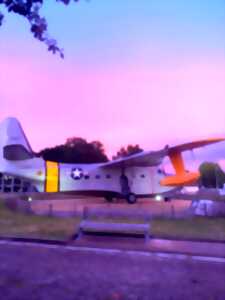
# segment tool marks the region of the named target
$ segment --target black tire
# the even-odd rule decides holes
[[[171,200],[171,198],[169,197],[165,197],[164,200],[164,202],[170,202]]]
[[[113,202],[113,197],[111,195],[107,195],[106,197],[105,195],[105,200],[110,203]]]
[[[135,204],[137,202],[137,198],[135,194],[133,193],[129,193],[126,197],[127,202],[130,204]]]

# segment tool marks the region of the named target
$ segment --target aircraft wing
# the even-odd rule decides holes
[[[164,148],[158,151],[145,151],[126,157],[110,161],[101,165],[102,168],[111,167],[139,167],[156,166],[160,164],[165,156],[169,156],[176,173],[180,174],[181,173],[185,173],[183,162],[181,155],[182,152],[199,148],[212,144],[223,141],[225,140],[224,138],[212,138],[210,139],[205,139],[191,142],[177,145],[170,147],[168,145]]]
[[[163,149],[158,151],[145,151],[126,157],[107,162],[108,163],[103,163],[101,167],[105,168],[106,167],[138,167],[142,166],[143,167],[152,166],[156,166],[160,164],[165,156],[168,155],[168,146]]]

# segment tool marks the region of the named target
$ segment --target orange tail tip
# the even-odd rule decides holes
[[[168,176],[164,178],[160,181],[160,184],[163,186],[180,186],[193,184],[197,182],[200,177],[200,175],[198,172],[192,173],[186,173],[188,172],[184,173],[179,175],[178,174],[173,176]]]

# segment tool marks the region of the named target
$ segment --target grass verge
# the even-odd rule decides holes
[[[29,215],[9,210],[1,201],[0,203],[0,236],[41,238],[48,239],[68,240],[77,230],[81,219],[77,217],[71,217],[65,218]],[[188,219],[170,219],[156,218],[151,221],[151,231],[154,237],[158,237],[180,239],[196,239],[225,241],[225,218],[195,217]],[[120,219],[117,221],[126,222],[128,220]],[[116,220],[108,220],[108,222]],[[128,221],[132,223],[132,219]]]
[[[29,215],[16,212],[10,210],[2,203],[0,203],[0,236],[4,236],[25,237],[53,239],[66,240],[72,236],[79,226],[80,220],[81,219],[73,217],[67,218],[62,218],[42,216]]]

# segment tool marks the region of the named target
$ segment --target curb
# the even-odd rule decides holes
[[[191,254],[187,252],[175,252],[165,251],[149,250],[137,249],[133,250],[129,249],[107,248],[101,248],[89,246],[75,245],[71,244],[74,240],[65,241],[40,239],[30,238],[5,237],[4,237],[0,237],[0,244],[8,244],[21,245],[38,246],[38,245],[49,248],[59,248],[67,250],[78,251],[86,251],[100,253],[120,253],[140,255],[157,257],[164,258],[169,258],[193,260],[225,263],[225,257],[218,256],[214,256],[197,254]]]

